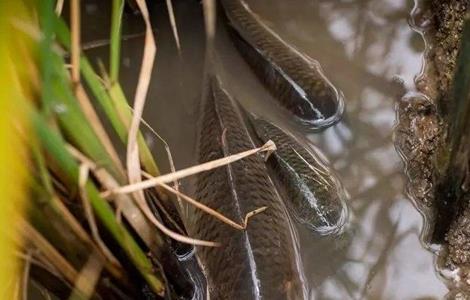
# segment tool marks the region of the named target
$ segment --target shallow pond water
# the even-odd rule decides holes
[[[323,151],[334,167],[350,196],[351,223],[342,235],[335,237],[320,237],[298,225],[301,255],[312,298],[323,299],[440,299],[448,291],[435,272],[433,254],[424,248],[420,240],[423,220],[405,194],[403,165],[394,147],[392,136],[395,119],[395,102],[403,87],[397,83],[399,77],[407,89],[413,89],[415,76],[421,71],[424,44],[420,34],[409,28],[408,17],[414,5],[413,1],[387,0],[316,1],[312,0],[278,1],[246,0],[251,8],[265,20],[280,36],[300,50],[320,62],[326,76],[344,93],[346,109],[343,121],[320,133],[307,132],[291,121],[286,113],[272,105],[273,101],[235,49],[221,26],[217,35],[218,64],[221,76],[229,91],[248,109],[281,124],[292,131],[300,132],[314,145]],[[201,6],[198,1],[174,1],[182,52],[177,52],[164,4],[159,2],[151,6],[158,47],[158,52],[144,118],[170,145],[177,169],[194,164],[199,100],[201,91],[204,53],[204,34]],[[123,30],[124,35],[121,76],[127,95],[132,99],[140,65],[143,24],[139,17],[128,15]],[[98,1],[88,1],[84,8],[89,20],[86,24],[99,24],[84,33],[85,43],[107,38],[106,23],[107,17]],[[150,133],[145,133],[164,171],[169,171],[163,147]],[[92,44],[88,54],[106,62],[108,47]]]

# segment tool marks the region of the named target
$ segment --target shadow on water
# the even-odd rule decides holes
[[[394,148],[392,134],[395,118],[395,100],[404,88],[413,89],[415,76],[420,72],[424,45],[420,35],[408,26],[408,16],[415,3],[404,0],[386,0],[324,1],[305,0],[285,1],[247,1],[251,8],[288,42],[320,62],[326,75],[345,94],[346,110],[343,121],[320,133],[305,133],[305,138],[324,152],[336,170],[350,196],[351,224],[342,235],[335,237],[320,237],[298,225],[303,263],[307,279],[312,290],[311,295],[319,299],[393,299],[442,298],[447,289],[434,272],[433,254],[424,249],[420,241],[422,218],[404,194],[403,166]],[[202,76],[204,49],[204,31],[200,4],[196,1],[174,1],[182,49],[181,56],[177,52],[172,35],[165,6],[159,2],[152,7],[158,47],[157,58],[144,117],[167,141],[172,150],[177,168],[189,166],[195,162],[194,155],[198,106]],[[272,105],[273,100],[238,54],[222,29],[217,46],[223,66],[223,80],[229,82],[230,91],[242,102],[243,106],[260,115],[264,115],[293,131],[300,129],[286,114]],[[123,42],[122,80],[128,96],[132,100],[140,62],[142,38],[137,36]],[[169,171],[163,147],[149,133],[148,138],[164,172]],[[141,32],[143,27],[139,18],[127,17],[124,28],[124,36]],[[103,17],[96,1],[89,1],[90,24]],[[89,54],[106,62],[107,46],[102,46],[87,50]],[[88,41],[105,38],[108,33],[95,28]],[[397,78],[404,83],[399,85]]]

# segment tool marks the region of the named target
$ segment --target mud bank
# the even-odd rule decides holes
[[[452,121],[451,110],[453,100],[452,93],[452,86],[465,18],[470,1],[466,0],[433,0],[415,10],[412,18],[417,30],[422,32],[427,45],[423,72],[416,80],[417,93],[409,93],[400,99],[398,106],[398,123],[395,133],[395,140],[397,148],[401,154],[406,166],[406,171],[409,181],[407,187],[410,196],[425,217],[426,225],[423,237],[425,243],[433,249],[438,249],[439,258],[437,267],[451,288],[456,287],[470,296],[470,209],[468,192],[463,185],[453,184],[462,177],[450,178],[446,167],[450,145],[449,127]],[[453,181],[452,186],[458,186],[458,197],[446,187]],[[469,178],[468,170],[463,177]],[[468,158],[463,164],[468,164]],[[442,247],[432,247],[437,245]]]

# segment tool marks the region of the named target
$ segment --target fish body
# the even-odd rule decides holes
[[[218,168],[199,174],[196,184],[196,196],[199,201],[242,225],[247,213],[264,206],[269,208],[250,219],[246,230],[237,230],[200,211],[196,211],[193,215],[192,235],[201,239],[215,241],[221,243],[221,247],[197,247],[197,254],[207,279],[210,299],[304,299],[304,291],[301,272],[298,267],[294,233],[286,210],[269,177],[262,157],[256,154],[226,166]],[[250,149],[254,146],[233,99],[220,87],[217,81],[213,79],[204,105],[199,143],[199,159],[201,163],[216,159]]]
[[[268,163],[273,169],[286,191],[287,204],[299,222],[306,225],[316,232],[322,234],[330,234],[340,231],[348,218],[348,208],[346,204],[346,194],[340,182],[329,167],[324,163],[317,153],[305,147],[294,137],[268,121],[253,117],[253,126],[258,136],[263,142],[271,140],[276,144],[277,150],[268,158]]]
[[[303,54],[287,43],[267,26],[248,6],[243,0],[221,0],[224,10],[229,22],[234,43],[258,77],[268,88],[281,105],[293,113],[300,122],[312,128],[319,129],[332,125],[340,119],[344,110],[344,102],[342,93],[337,90],[324,75],[318,62]]]

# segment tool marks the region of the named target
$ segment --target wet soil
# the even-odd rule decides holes
[[[417,89],[433,100],[438,106],[443,106],[443,102],[449,102],[448,94],[454,72],[463,25],[463,19],[467,8],[469,4],[469,0],[433,0],[431,1],[423,1],[415,11],[413,17],[413,22],[417,29],[422,32],[425,37],[427,44],[426,62],[423,74],[416,80]],[[441,113],[446,114],[444,106]]]
[[[437,267],[451,288],[459,287],[448,296],[452,298],[467,297],[470,293],[470,214],[469,197],[462,192],[460,198],[449,192],[448,184],[457,179],[451,178],[443,169],[450,144],[448,140],[449,116],[449,108],[453,100],[450,96],[466,11],[470,4],[468,0],[457,1],[453,0],[444,1],[434,0],[416,9],[413,19],[417,29],[423,33],[427,44],[425,59],[425,66],[421,75],[416,81],[416,87],[420,93],[405,96],[399,101],[398,110],[399,123],[396,128],[396,144],[406,164],[406,169],[409,180],[408,189],[410,195],[427,220],[424,237],[425,243],[437,245],[439,257]]]
[[[400,121],[396,128],[396,142],[399,146],[399,149],[406,163],[406,171],[413,183],[408,186],[408,190],[417,204],[423,210],[427,210],[432,213],[435,201],[434,197],[435,191],[433,183],[434,173],[434,162],[433,158],[437,150],[441,140],[442,130],[442,121],[437,111],[436,105],[428,98],[421,94],[416,94],[409,96],[404,96],[400,101],[398,107],[398,115]]]

